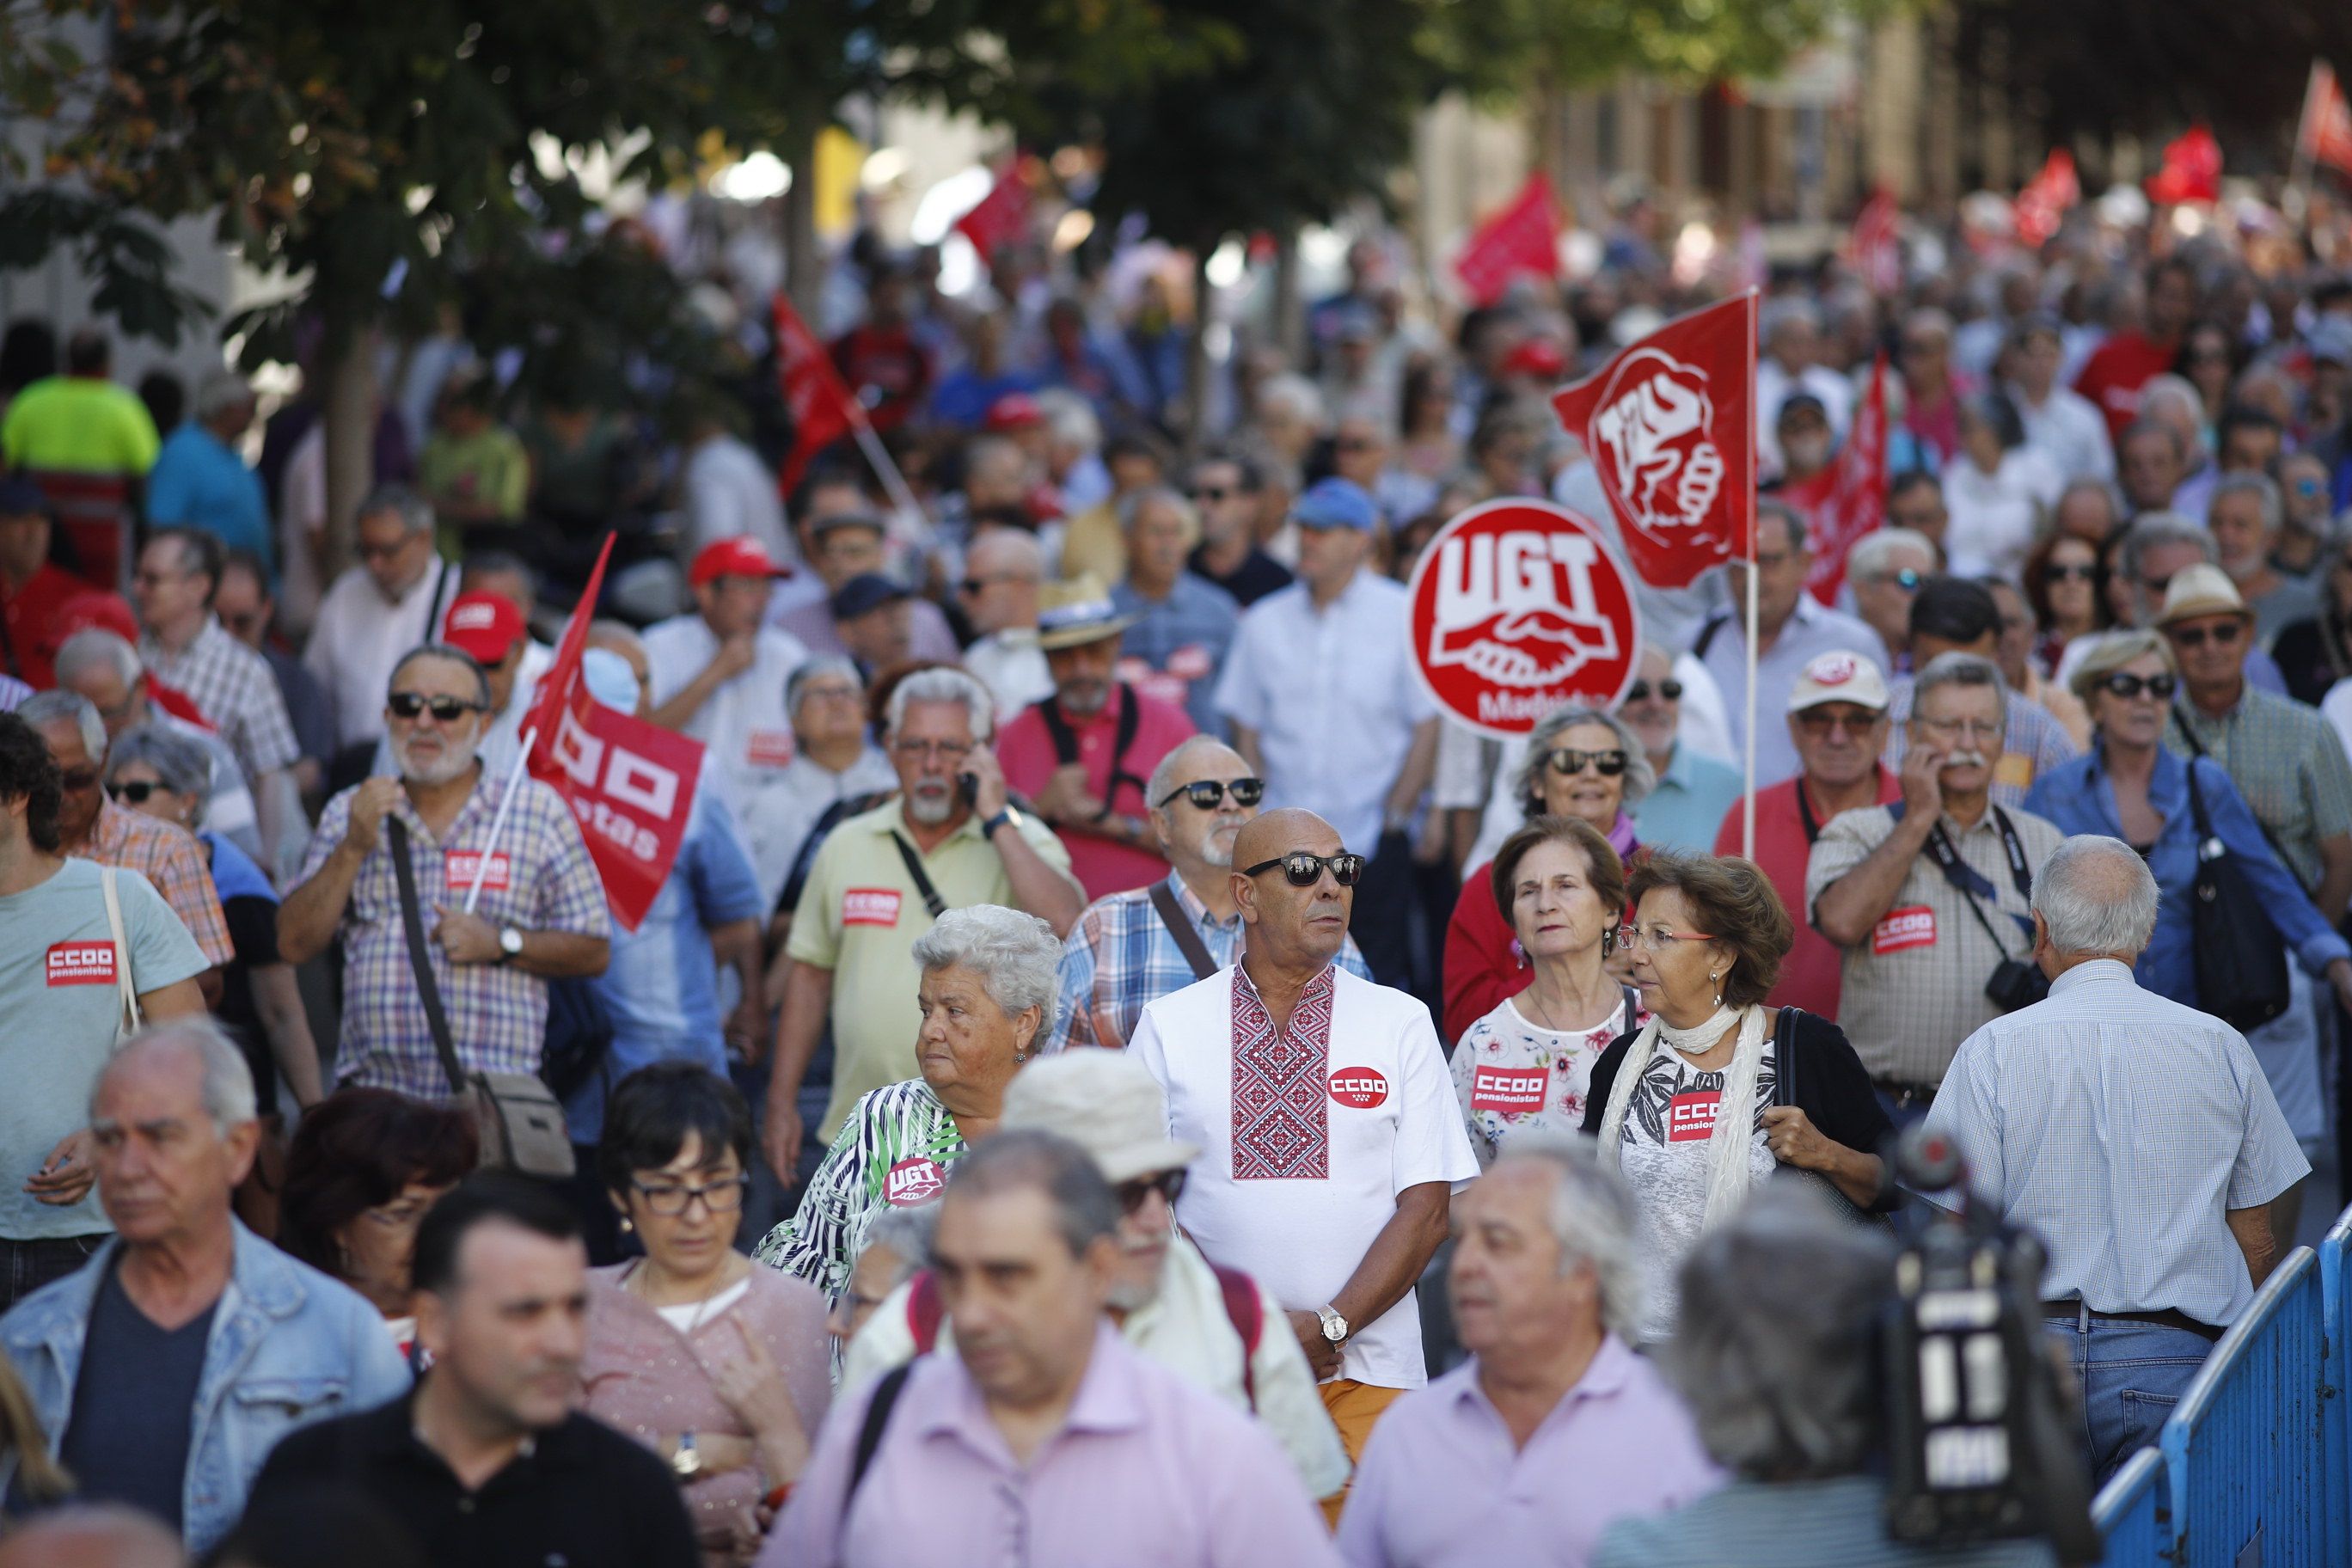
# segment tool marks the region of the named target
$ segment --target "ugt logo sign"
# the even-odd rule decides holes
[[[1613,370],[1590,421],[1588,448],[1604,483],[1616,494],[1622,515],[1643,531],[1661,537],[1705,526],[1726,478],[1726,460],[1714,437],[1715,407],[1706,372],[1651,347],[1626,355]]]

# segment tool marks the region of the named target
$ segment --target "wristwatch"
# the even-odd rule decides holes
[[[520,929],[510,926],[501,928],[499,933],[499,943],[500,951],[500,962],[505,963],[520,956],[523,950],[523,934]]]
[[[694,1477],[702,1468],[702,1458],[698,1450],[696,1432],[690,1429],[681,1433],[671,1460],[671,1467],[677,1476],[683,1479]]]
[[[992,839],[993,834],[1001,827],[1007,825],[1018,825],[1018,813],[1009,803],[997,813],[984,820],[982,825],[983,838]]]
[[[1348,1321],[1330,1306],[1328,1305],[1316,1309],[1325,1338],[1335,1347],[1342,1345],[1349,1335],[1349,1328]]]

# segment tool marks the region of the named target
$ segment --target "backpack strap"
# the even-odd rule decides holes
[[[944,1314],[944,1308],[936,1276],[930,1269],[922,1269],[912,1278],[907,1306],[907,1321],[917,1356],[930,1353],[936,1346]]]
[[[878,1379],[864,1415],[857,1438],[849,1481],[844,1492],[842,1517],[845,1521],[858,1488],[880,1447],[892,1413],[909,1375],[912,1363],[905,1363],[892,1369]]]
[[[1113,814],[1117,790],[1122,783],[1133,784],[1139,795],[1148,795],[1147,781],[1124,769],[1125,759],[1139,730],[1140,714],[1138,695],[1131,684],[1118,681],[1116,689],[1120,707],[1116,723],[1111,766],[1104,795],[1104,806],[1093,820],[1103,821]],[[1058,764],[1066,766],[1079,761],[1077,736],[1060,711],[1057,696],[1049,695],[1036,705],[1054,748]],[[1149,813],[1152,804],[1146,798],[1143,808]]]
[[[1255,1385],[1254,1361],[1264,1333],[1265,1318],[1263,1299],[1252,1276],[1213,1263],[1225,1313],[1243,1342],[1242,1386],[1252,1414],[1257,1411]]]

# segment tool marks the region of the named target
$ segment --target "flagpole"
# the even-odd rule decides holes
[[[523,731],[516,759],[511,768],[490,826],[487,844],[478,854],[476,871],[463,908],[468,915],[475,911],[491,861],[538,735],[537,728]]]
[[[894,508],[912,517],[923,516],[922,509],[905,482],[902,475],[872,427],[864,409],[853,397],[848,403],[853,437],[887,492]]]
[[[1742,816],[1743,856],[1752,861],[1754,847],[1757,762],[1759,632],[1759,593],[1757,492],[1756,467],[1752,449],[1746,471],[1748,569],[1746,574],[1746,734]],[[1754,397],[1758,369],[1757,313],[1758,290],[1748,290],[1747,376],[1748,417],[1755,417]]]

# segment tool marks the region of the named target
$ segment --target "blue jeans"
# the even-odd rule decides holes
[[[2212,1342],[2187,1329],[2083,1313],[2074,1318],[2045,1318],[2044,1328],[2064,1344],[2081,1392],[2086,1448],[2095,1486],[2104,1484],[2138,1448],[2155,1444],[2160,1430],[2212,1349]]]

